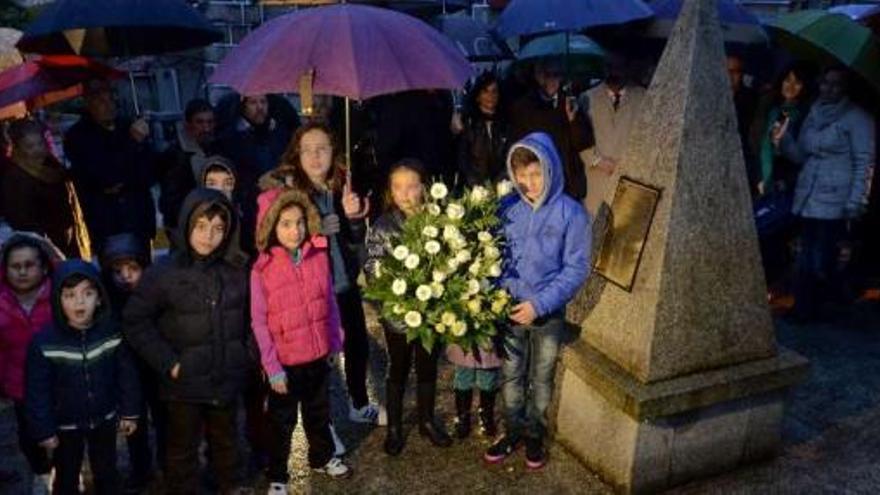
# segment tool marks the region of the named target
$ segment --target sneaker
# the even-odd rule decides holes
[[[330,426],[330,430],[334,445],[334,456],[339,457],[344,456],[347,450],[345,446],[340,438],[336,432],[335,428],[331,422]]]
[[[349,414],[349,420],[358,423],[381,424],[380,417],[383,411],[375,404],[369,403],[360,408],[351,408]],[[385,422],[387,425],[387,411],[385,414]]]
[[[287,495],[287,488],[285,483],[273,482],[268,487],[267,495]]]
[[[517,450],[520,445],[520,437],[517,435],[506,434],[487,450],[484,455],[484,460],[489,463],[498,463],[502,461]]]
[[[351,469],[345,465],[339,457],[334,457],[323,467],[314,469],[314,471],[327,475],[333,478],[343,478],[349,476],[351,473]]]
[[[546,464],[547,456],[542,439],[538,438],[527,438],[525,442],[526,444],[526,465],[528,469],[533,470],[541,469]]]

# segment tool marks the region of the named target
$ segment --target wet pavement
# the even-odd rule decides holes
[[[778,319],[777,333],[780,344],[800,352],[812,361],[811,378],[792,392],[783,426],[783,451],[776,459],[680,487],[670,492],[678,494],[729,493],[880,493],[880,360],[880,303],[866,300],[841,313],[833,322],[796,327]],[[297,428],[291,460],[291,493],[319,493],[498,494],[594,494],[612,493],[610,488],[557,444],[550,445],[550,462],[541,472],[526,471],[522,452],[498,466],[485,466],[480,457],[490,441],[477,434],[446,449],[435,448],[419,436],[415,425],[414,389],[408,392],[406,409],[407,443],[402,456],[390,459],[382,450],[384,428],[353,424],[347,420],[347,401],[342,380],[336,376],[332,388],[336,429],[350,450],[344,459],[354,470],[350,479],[334,480],[308,471],[302,428]],[[23,459],[17,452],[14,417],[11,408],[0,410],[0,468],[20,470],[22,481],[0,486],[0,494],[28,494],[29,476]],[[370,390],[375,400],[381,402],[385,362],[381,332],[371,315],[372,351]],[[451,365],[441,364],[439,413],[451,428],[454,410],[451,388]],[[265,491],[265,481],[258,475],[254,481],[256,493]],[[120,462],[124,473],[127,455],[121,443]],[[161,493],[161,482],[156,481],[147,493]]]

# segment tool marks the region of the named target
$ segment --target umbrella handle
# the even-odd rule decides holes
[[[140,111],[138,99],[138,94],[137,89],[132,72],[128,71],[130,86],[131,87],[132,99],[136,118],[140,116]]]

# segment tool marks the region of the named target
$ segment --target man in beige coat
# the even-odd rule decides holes
[[[607,77],[604,82],[586,92],[581,98],[585,101],[595,134],[595,145],[582,152],[581,157],[587,168],[588,188],[586,206],[591,215],[595,216],[608,191],[612,187],[611,177],[619,162],[623,157],[632,126],[634,125],[645,96],[645,89],[631,81],[626,59],[618,54],[608,54]]]

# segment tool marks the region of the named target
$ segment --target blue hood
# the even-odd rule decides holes
[[[108,310],[111,301],[105,287],[100,278],[98,270],[95,266],[79,259],[74,259],[63,262],[56,267],[52,280],[52,295],[51,299],[54,319],[57,328],[65,330],[73,331],[66,322],[61,303],[62,282],[75,275],[79,275],[91,280],[99,292],[101,304],[96,310],[94,318],[95,324],[101,324],[111,314]]]
[[[542,205],[553,202],[564,192],[564,175],[562,161],[557,151],[551,136],[542,132],[534,132],[526,136],[511,147],[508,153],[506,163],[509,178],[514,176],[511,166],[511,157],[514,151],[519,148],[524,148],[534,153],[539,159],[544,174],[544,189],[538,200],[533,202],[526,197],[515,182],[515,186],[522,199],[534,209],[539,209]]]

